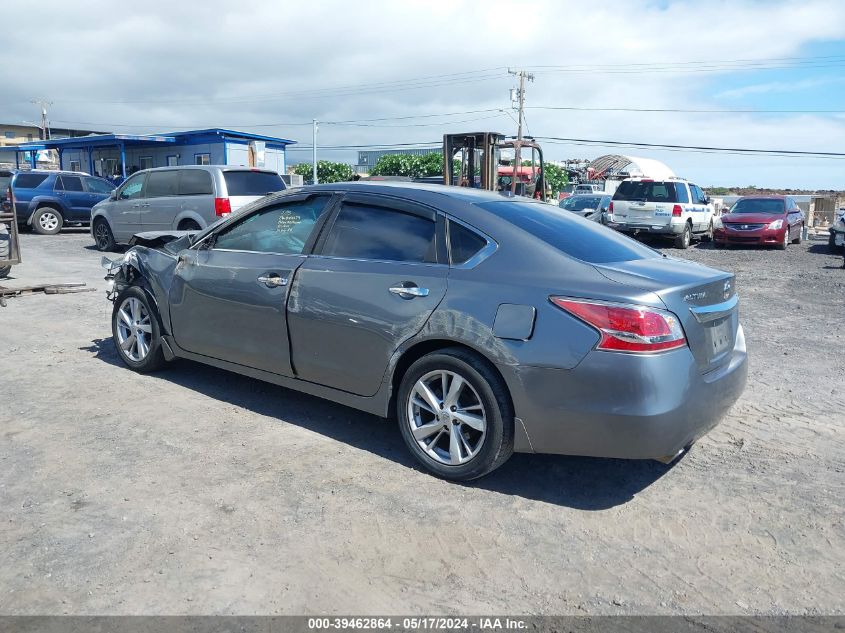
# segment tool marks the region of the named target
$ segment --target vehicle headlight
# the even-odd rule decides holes
[[[783,221],[781,218],[770,223],[767,228],[769,229],[778,230],[776,229],[781,229],[783,225]]]

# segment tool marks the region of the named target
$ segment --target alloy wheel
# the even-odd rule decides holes
[[[123,354],[130,360],[134,362],[141,362],[149,354],[152,335],[152,326],[150,314],[143,302],[135,297],[127,297],[122,303],[117,313],[117,333],[118,343]]]
[[[111,240],[108,227],[101,221],[96,223],[94,230],[94,235],[96,243],[101,250],[105,250],[110,244]]]
[[[420,449],[431,458],[442,464],[454,466],[467,463],[479,453],[483,445],[487,429],[487,419],[485,410],[479,395],[469,382],[457,373],[446,370],[436,370],[423,375],[415,384],[408,397],[407,418],[411,433]]]
[[[45,211],[40,216],[38,220],[40,227],[46,231],[53,231],[57,229],[59,225],[59,220],[57,216],[53,212],[49,211]]]

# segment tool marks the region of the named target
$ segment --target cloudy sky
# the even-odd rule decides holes
[[[765,1],[627,1],[594,3],[553,0],[450,0],[259,2],[147,0],[134,3],[6,0],[3,10],[4,30],[0,121],[14,123],[39,117],[33,98],[49,99],[51,125],[136,133],[223,126],[293,139],[310,148],[312,118],[320,119],[318,147],[389,145],[438,141],[444,132],[488,129],[515,134],[509,91],[515,84],[507,68],[527,68],[536,78],[526,87],[528,132],[538,137],[714,147],[845,152],[845,3],[840,0]],[[547,159],[592,158],[609,152],[663,159],[679,174],[705,185],[746,185],[845,189],[845,160],[747,155],[607,146],[546,141]],[[355,162],[354,150],[320,150],[320,157]],[[289,162],[310,161],[310,149],[290,150]]]

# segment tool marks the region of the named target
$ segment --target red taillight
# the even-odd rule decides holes
[[[612,200],[609,204],[608,209],[608,213],[612,214],[613,212],[613,202]]]
[[[673,206],[672,213],[672,217],[681,217],[682,215],[682,207],[677,204]]]
[[[231,204],[229,198],[215,198],[215,214],[218,216],[222,216],[227,215],[231,213]]]
[[[645,353],[669,350],[685,346],[686,340],[679,319],[670,312],[644,306],[628,306],[555,297],[549,297],[554,304],[599,330],[601,338],[596,349],[600,350]]]

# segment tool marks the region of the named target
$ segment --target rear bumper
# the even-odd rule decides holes
[[[607,226],[621,232],[630,234],[645,233],[659,235],[679,235],[684,231],[685,223],[657,225],[659,224],[632,223],[607,220]]]
[[[516,415],[521,421],[527,436],[526,446],[516,445],[517,451],[634,459],[659,459],[676,453],[701,437],[714,427],[743,392],[747,376],[747,357],[744,335],[740,327],[735,346],[727,363],[705,374],[701,374],[689,349],[685,348],[661,354],[643,356],[593,351],[576,367],[570,370],[529,367],[500,367],[511,390]]]
[[[784,235],[787,229],[761,229],[746,231],[721,228],[717,228],[714,232],[714,239],[717,243],[750,244],[769,244],[774,245],[781,244],[784,239]]]

